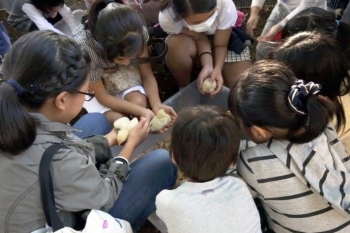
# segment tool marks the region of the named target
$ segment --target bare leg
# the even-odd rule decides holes
[[[104,114],[106,117],[108,121],[112,126],[114,122],[115,121],[120,118],[125,116],[124,114],[110,110],[110,111],[105,112]]]
[[[252,62],[249,60],[244,60],[246,61],[234,62],[226,62],[224,65],[222,72],[224,80],[224,85],[229,88],[231,88],[239,79],[240,74],[251,67],[252,66]]]
[[[184,87],[190,83],[190,77],[195,57],[196,57],[197,51],[195,43],[191,38],[185,35],[172,35],[168,37],[166,41],[168,45],[168,51],[165,57],[165,61],[167,66],[177,82],[180,87]]]
[[[139,92],[137,91],[133,91],[135,92],[131,92],[126,95],[125,94],[124,100],[128,101],[142,107],[146,108],[147,106],[148,100],[147,102],[147,97]]]

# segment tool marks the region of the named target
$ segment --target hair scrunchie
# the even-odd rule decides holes
[[[24,91],[23,87],[15,80],[13,79],[9,79],[7,82],[7,84],[11,85],[14,89],[18,96],[21,95]]]
[[[323,87],[319,84],[315,84],[314,82],[309,82],[305,85],[303,80],[298,80],[294,82],[288,95],[288,103],[290,108],[296,113],[300,115],[306,115],[307,113],[306,101],[309,96],[315,95],[319,93],[322,88]]]

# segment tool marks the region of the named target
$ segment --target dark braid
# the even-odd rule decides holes
[[[45,100],[49,97],[54,97],[63,91],[72,92],[70,93],[77,91],[81,86],[76,84],[82,84],[86,78],[89,72],[90,59],[88,55],[85,51],[81,51],[81,47],[71,41],[64,47],[66,48],[61,47],[57,49],[54,63],[57,65],[52,70],[57,70],[56,75],[49,75],[43,72],[40,72],[39,77],[35,74],[36,79],[30,78],[25,81],[25,83],[19,82],[25,90],[19,97],[20,102],[33,109],[41,107]],[[60,43],[58,38],[56,43]]]
[[[30,147],[34,141],[36,136],[36,122],[24,107],[34,110],[41,108],[49,98],[53,98],[63,92],[68,92],[73,93],[80,89],[87,80],[88,74],[90,71],[90,59],[87,53],[81,50],[80,46],[72,39],[51,31],[36,31],[27,34],[18,39],[13,45],[11,49],[8,53],[3,64],[3,72],[8,83],[0,86],[0,150],[15,155],[20,153]]]

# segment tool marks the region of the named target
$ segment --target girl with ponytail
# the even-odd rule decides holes
[[[144,117],[149,120],[162,108],[169,114],[176,118],[176,114],[171,107],[163,105],[160,100],[157,82],[153,74],[152,69],[150,64],[133,64],[134,58],[149,58],[147,44],[149,36],[138,13],[128,6],[116,3],[112,0],[98,0],[92,5],[86,18],[83,18],[82,25],[79,25],[73,36],[80,45],[87,50],[92,60],[90,78],[90,88],[95,92],[96,96],[93,100],[84,104],[85,109],[89,112],[97,112],[105,114],[109,120],[111,124],[117,119],[125,115],[130,115],[138,117]]]
[[[148,122],[143,118],[129,134],[128,139],[122,151],[113,158],[109,147],[117,144],[117,132],[113,130],[103,135],[90,136],[84,140],[73,135],[76,129],[67,124],[80,112],[84,102],[94,98],[94,92],[89,89],[90,58],[74,40],[51,31],[37,31],[25,35],[16,41],[8,53],[3,64],[3,70],[7,81],[0,86],[0,201],[1,205],[0,218],[0,232],[32,232],[45,227],[46,221],[42,205],[38,177],[40,161],[46,149],[55,144],[62,144],[66,146],[56,153],[51,163],[52,176],[56,207],[66,226],[74,227],[74,213],[92,209],[99,209],[110,212],[113,216],[128,220],[134,229],[138,229],[155,209],[155,197],[163,188],[171,188],[176,181],[177,170],[170,160],[168,151],[162,150],[155,150],[129,166],[129,161],[134,149],[148,134]],[[85,122],[83,132],[92,135],[96,134],[94,124],[103,127],[95,122],[89,125]],[[105,169],[101,169],[101,163]]]
[[[232,88],[228,102],[230,111],[238,120],[242,130],[256,145],[241,151],[237,167],[238,175],[244,179],[250,188],[252,195],[261,199],[269,221],[270,226],[274,232],[321,232],[350,231],[349,199],[350,171],[350,158],[338,138],[336,132],[329,124],[336,110],[336,106],[333,101],[321,95],[322,85],[312,82],[306,82],[297,78],[289,68],[281,63],[269,60],[264,60],[257,63],[250,69],[244,73],[236,86]]]

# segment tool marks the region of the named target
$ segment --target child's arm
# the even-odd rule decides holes
[[[39,29],[40,30],[50,30],[60,34],[63,34],[64,36],[64,33],[57,29],[51,24],[49,23],[45,17],[44,17],[42,12],[38,9],[34,7],[34,5],[26,3],[22,6],[23,13],[24,11],[30,19],[30,20],[34,22],[35,24]]]
[[[77,23],[73,14],[72,13],[71,9],[65,5],[63,5],[59,10],[59,12],[73,33],[77,25]]]
[[[248,162],[244,158],[244,152],[241,152],[242,155],[240,155],[239,160],[238,159],[236,170],[237,168],[237,172],[234,176],[243,180],[247,185],[250,192],[253,197],[253,198],[257,198],[259,194],[257,190],[258,184],[254,174],[253,173],[251,168],[250,167]]]
[[[260,10],[261,10],[265,2],[265,0],[253,0],[251,5],[250,16],[247,22],[247,32],[250,36],[254,37],[254,30],[257,26],[258,21],[259,17]]]
[[[167,223],[167,210],[169,205],[173,199],[174,197],[173,192],[174,194],[174,190],[162,190],[156,197],[156,203],[155,201],[156,207],[156,213],[159,218],[165,223],[165,226]]]
[[[102,80],[98,80],[100,81],[90,83],[90,89],[95,92],[95,96],[99,103],[104,106],[111,109],[112,110],[118,112],[130,114],[134,116],[141,117],[141,116],[149,120],[154,116],[153,112],[147,109],[127,101],[113,96],[109,94],[103,84]]]
[[[297,8],[296,8],[291,12],[279,23],[274,26],[269,30],[265,36],[259,38],[258,41],[271,41],[278,33],[282,31],[287,22],[300,12],[307,8],[314,7],[316,6],[318,1],[316,0],[301,0],[301,1]]]
[[[233,28],[228,28],[230,29],[222,30],[216,30],[215,36],[214,38],[215,60],[214,65],[215,63],[214,69],[211,76],[211,79],[222,82],[223,83],[222,71],[226,56],[227,56],[227,48],[232,29]],[[216,93],[221,90],[220,88],[220,90],[216,90]]]
[[[154,113],[157,114],[158,110],[163,109],[175,118],[177,116],[175,112],[172,107],[162,104],[159,95],[158,87],[156,79],[153,74],[152,69],[150,64],[146,63],[147,64],[143,64],[139,65],[139,69],[141,74],[142,80],[142,84],[144,88],[147,95],[148,100]],[[145,46],[144,50],[141,56],[139,57],[149,57],[148,50],[147,46]]]

